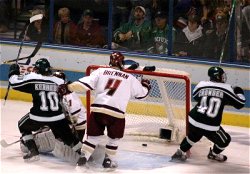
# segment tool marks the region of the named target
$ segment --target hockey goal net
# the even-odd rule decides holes
[[[137,70],[124,70],[127,72],[132,74],[138,78],[139,81],[142,78],[150,80],[151,86],[151,90],[149,94],[146,98],[142,100],[132,99],[129,102],[126,113],[126,123],[125,136],[129,136],[146,137],[150,139],[155,138],[168,140],[176,142],[186,135],[187,127],[186,128],[187,115],[190,109],[190,75],[186,72],[177,70],[169,69],[158,69],[158,68],[154,71],[143,71],[141,66]],[[86,95],[86,100],[87,113],[89,117],[91,101],[94,99],[94,91],[88,91]],[[88,75],[93,71],[101,67],[106,67],[102,66],[90,65],[86,71],[86,75]]]

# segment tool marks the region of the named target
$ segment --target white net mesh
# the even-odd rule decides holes
[[[126,123],[125,136],[137,136],[154,137],[160,137],[160,129],[167,129],[171,128],[173,131],[171,140],[177,141],[186,134],[186,122],[187,110],[189,110],[190,102],[190,98],[187,96],[191,94],[190,93],[189,74],[185,72],[181,71],[164,69],[157,69],[156,71],[148,73],[147,71],[133,71],[132,69],[132,74],[136,76],[139,80],[142,78],[150,80],[151,86],[152,87],[148,97],[142,100],[131,99],[128,105],[126,113]],[[91,97],[93,97],[94,93],[92,90]]]

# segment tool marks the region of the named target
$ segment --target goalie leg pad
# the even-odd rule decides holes
[[[80,157],[80,155],[76,152],[69,146],[66,145],[62,142],[58,140],[55,140],[55,147],[53,151],[52,152],[55,157],[59,157],[58,158],[68,162],[76,164],[77,162]]]
[[[52,132],[50,131],[45,131],[47,132],[42,132],[38,134],[37,133],[34,137],[34,140],[38,149],[38,151],[43,153],[50,152],[54,149],[55,145],[55,138]],[[20,145],[20,150],[24,153],[28,153],[29,150],[28,149],[23,143],[21,140]]]
[[[34,139],[38,148],[39,152],[49,152],[53,151],[53,150],[55,147],[55,138],[52,132],[53,131],[48,131],[40,133],[36,135],[35,135]]]

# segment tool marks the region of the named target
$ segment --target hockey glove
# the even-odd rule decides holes
[[[143,71],[155,71],[156,69],[156,67],[154,66],[145,66],[143,69]]]
[[[12,64],[9,69],[9,76],[8,74],[9,79],[12,75],[20,75],[20,68],[18,64]]]
[[[142,86],[146,87],[149,91],[151,89],[151,85],[149,80],[147,79],[142,79],[141,82]]]
[[[134,70],[138,68],[139,67],[139,63],[132,60],[124,60],[124,65],[125,67],[128,66],[127,69]]]
[[[58,86],[57,92],[60,97],[64,97],[63,96],[68,94],[71,93],[68,88],[68,84],[62,84]]]
[[[233,86],[234,93],[237,94],[243,94],[244,96],[244,92],[242,88],[237,86],[235,86],[234,88]]]

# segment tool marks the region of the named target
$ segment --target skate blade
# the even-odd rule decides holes
[[[179,163],[183,163],[187,160],[175,159],[170,159],[169,162]]]
[[[35,156],[34,156],[30,158],[26,159],[24,159],[24,162],[29,163],[36,162],[34,161],[39,161],[40,159],[39,155]]]

